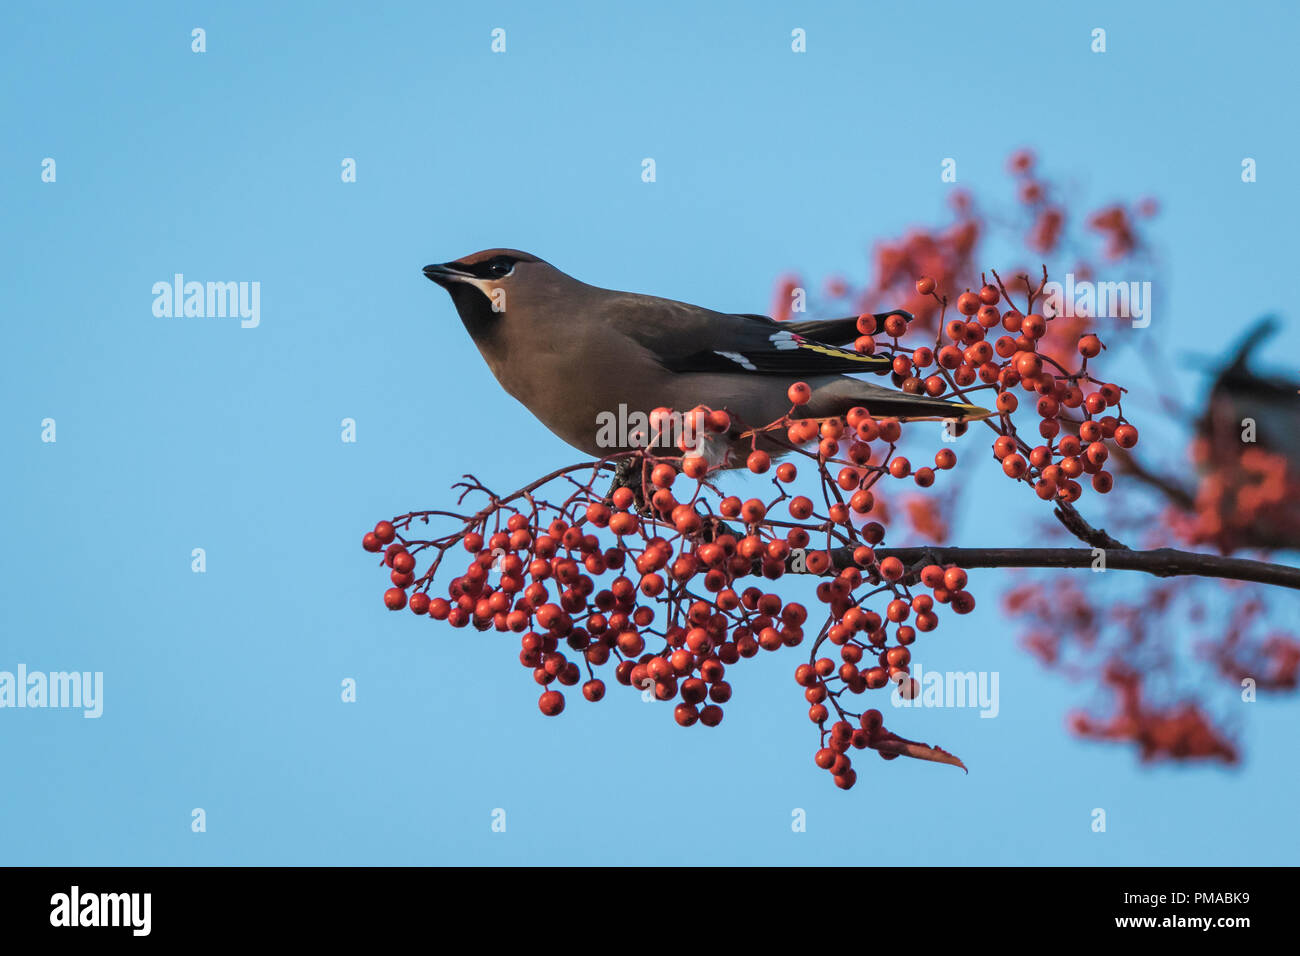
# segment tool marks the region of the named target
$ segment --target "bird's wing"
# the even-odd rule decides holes
[[[859,316],[851,316],[843,318],[821,320],[791,321],[780,323],[784,328],[810,339],[830,345],[843,345],[851,343],[864,333],[859,328]],[[914,316],[903,310],[893,310],[888,312],[874,313],[875,326],[871,334],[883,333],[885,320],[894,315],[901,316],[910,323]]]
[[[800,329],[817,323],[779,323],[765,316],[720,313],[679,302],[630,295],[611,302],[611,312],[627,335],[652,352],[663,367],[677,373],[693,372],[779,374],[795,378],[842,373],[885,372],[892,366],[889,357],[866,355],[809,337]]]

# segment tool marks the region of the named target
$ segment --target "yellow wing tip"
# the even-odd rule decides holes
[[[965,409],[969,410],[971,414],[962,415],[963,420],[972,421],[981,421],[996,415],[996,411],[984,408],[980,406],[965,404],[953,404],[955,408]]]
[[[937,409],[934,415],[925,415],[882,416],[879,420],[888,420],[897,421],[902,423],[926,421],[950,421],[956,419],[964,422],[981,421],[994,416],[996,412],[982,407],[968,404],[950,403],[946,407],[956,411],[969,409],[969,413],[955,414],[940,414]]]
[[[810,340],[804,339],[798,342],[798,347],[807,350],[833,357],[843,358],[882,368],[893,363],[887,356],[862,354],[854,350],[833,346],[829,346]]]

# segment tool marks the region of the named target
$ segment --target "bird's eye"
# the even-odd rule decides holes
[[[508,275],[512,272],[514,264],[511,260],[504,258],[498,258],[491,261],[488,268],[489,273],[493,276],[498,277],[503,277]]]

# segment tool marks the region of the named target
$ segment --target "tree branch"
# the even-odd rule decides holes
[[[1068,531],[1085,543],[1107,551],[1116,550],[1131,550],[1126,545],[1111,536],[1103,529],[1094,528],[1069,502],[1058,501],[1054,510],[1054,515]]]
[[[1196,576],[1255,582],[1300,590],[1300,568],[1260,561],[1164,548],[1142,551],[1126,549],[913,547],[909,548],[876,548],[877,561],[892,556],[902,561],[912,578],[924,564],[954,564],[964,568],[1092,568],[1098,549],[1104,553],[1105,569],[1135,570],[1161,577]],[[855,566],[852,548],[841,548],[831,551],[832,570]]]

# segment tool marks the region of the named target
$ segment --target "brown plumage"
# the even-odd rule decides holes
[[[764,316],[728,314],[658,297],[608,290],[585,284],[532,255],[509,249],[492,249],[424,269],[425,275],[448,291],[465,326],[500,384],[556,435],[587,454],[603,456],[628,448],[624,441],[611,445],[599,424],[622,407],[645,414],[661,406],[684,412],[700,405],[724,409],[748,426],[766,425],[789,412],[788,385],[802,380],[812,388],[812,398],[798,413],[806,418],[842,415],[855,406],[865,406],[874,416],[907,419],[978,419],[990,414],[984,409],[901,392],[847,376],[844,372],[888,372],[889,358],[863,355],[841,346],[855,335],[855,319],[780,324]]]

